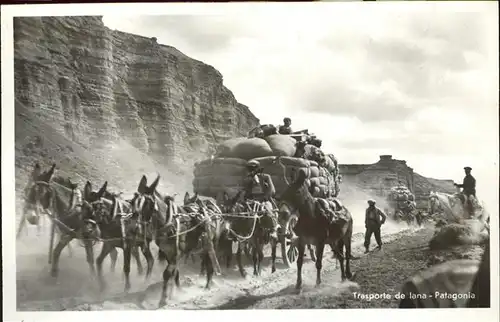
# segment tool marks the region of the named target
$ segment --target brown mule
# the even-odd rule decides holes
[[[238,242],[238,249],[236,254],[239,271],[243,278],[247,275],[243,268],[241,256],[246,247],[250,247],[254,268],[253,275],[258,276],[261,274],[261,266],[263,258],[263,248],[267,243],[271,244],[272,273],[276,272],[276,252],[278,240],[278,236],[270,234],[277,223],[278,219],[270,205],[256,200],[242,200],[243,191],[240,191],[235,197],[231,198],[224,192],[222,203],[226,212],[230,213],[225,220],[225,228],[222,235],[223,241],[229,243],[225,248],[228,267],[232,256],[232,242]],[[239,217],[231,217],[231,213]]]
[[[330,199],[314,198],[309,191],[305,181],[308,175],[303,168],[298,171],[296,180],[291,185],[286,177],[285,167],[281,162],[280,157],[276,157],[275,162],[282,166],[285,176],[285,180],[289,187],[282,194],[279,199],[293,206],[298,211],[299,215],[298,222],[294,229],[298,239],[297,280],[295,289],[300,290],[302,287],[302,268],[306,244],[309,243],[316,245],[316,261],[317,275],[316,284],[318,287],[321,283],[321,272],[323,255],[325,244],[330,244],[332,248],[337,250],[336,254],[340,263],[342,280],[349,279],[353,276],[350,269],[351,249],[351,244],[353,225],[353,220],[350,212],[335,199]],[[342,256],[345,247],[345,256]]]
[[[55,163],[48,172],[42,173],[38,162],[32,174],[32,179],[26,189],[24,216],[31,214],[36,217],[40,217],[41,211],[48,213],[52,220],[50,239],[49,260],[52,265],[51,270],[52,277],[57,277],[59,268],[59,258],[62,251],[69,243],[72,239],[78,239],[82,241],[84,245],[90,270],[93,275],[95,274],[94,258],[93,253],[93,246],[100,236],[100,232],[92,206],[87,202],[83,201],[80,207],[75,207],[75,194],[76,185],[72,184],[69,187],[57,182],[49,182],[54,173],[55,167]],[[55,248],[52,247],[54,241],[55,233],[58,228],[60,234],[60,238]]]
[[[106,256],[110,254],[112,262],[111,267],[113,272],[115,267],[118,253],[116,248],[120,248],[124,249],[124,266],[123,270],[125,275],[125,291],[130,290],[130,259],[127,259],[127,251],[124,247],[124,239],[134,241],[131,244],[131,254],[136,260],[139,275],[142,275],[143,269],[139,253],[140,247],[146,259],[147,263],[146,280],[150,277],[155,262],[149,247],[152,237],[148,237],[143,235],[141,230],[136,227],[142,223],[139,223],[134,216],[125,217],[129,214],[133,214],[132,205],[132,201],[128,202],[120,199],[113,194],[107,191],[107,183],[106,181],[98,192],[93,192],[91,183],[88,180],[84,189],[83,198],[93,206],[97,216],[103,244],[101,252],[97,258],[96,263],[101,290],[105,290],[105,284],[102,272],[102,264]],[[125,229],[125,236],[123,234]]]
[[[147,186],[147,178],[143,176],[140,182],[137,190],[138,196],[136,203],[140,209],[139,214],[145,222],[150,222],[154,228],[155,242],[159,248],[158,257],[160,262],[166,261],[169,263],[163,273],[163,284],[159,307],[165,306],[168,295],[173,289],[172,287],[168,288],[172,281],[175,281],[175,285],[180,289],[180,281],[179,262],[182,257],[195,251],[201,248],[207,269],[207,281],[206,288],[209,288],[211,284],[214,270],[220,271],[216,257],[213,242],[214,230],[211,224],[211,218],[205,212],[204,206],[201,209],[201,213],[192,215],[179,213],[172,197],[166,197],[163,200],[156,190],[160,177],[158,176],[154,182],[149,186]]]

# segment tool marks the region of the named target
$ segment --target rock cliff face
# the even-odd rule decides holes
[[[413,171],[413,168],[409,167],[404,160],[393,159],[391,155],[381,155],[379,161],[373,164],[346,164],[340,165],[340,172],[345,183],[356,186],[365,193],[372,196],[385,197],[391,188],[398,185],[399,181],[409,188],[415,196],[418,207],[426,207],[427,203],[427,198],[431,190],[439,191],[447,193],[454,193],[456,190],[452,180],[441,180],[424,177]]]
[[[81,183],[90,178],[97,186],[108,180],[113,190],[134,190],[143,173],[152,175],[158,170],[163,177],[160,185],[169,192],[191,190],[192,163],[207,158],[215,144],[228,138],[242,135],[260,123],[247,107],[237,102],[233,94],[223,84],[222,75],[213,67],[190,58],[172,47],[158,44],[156,40],[109,29],[104,26],[101,17],[26,17],[14,19],[14,40],[16,113],[15,126],[16,153],[16,183],[18,190],[23,187],[24,181],[36,160],[46,167],[55,162],[59,173]],[[400,179],[411,188],[418,200],[423,200],[431,189],[454,192],[452,182],[432,180],[418,175],[403,161],[395,160],[390,156],[382,156],[380,161],[371,165],[340,165],[345,182],[353,185],[341,187],[341,197],[350,189],[358,187],[372,195],[381,195]]]
[[[158,44],[156,40],[112,30],[105,27],[101,17],[23,17],[14,19],[15,94],[19,104],[30,110],[36,120],[50,124],[56,132],[75,143],[91,149],[103,147],[110,142],[125,139],[142,152],[155,156],[160,156],[166,161],[178,164],[191,163],[193,156],[206,156],[217,142],[232,136],[244,135],[251,128],[258,125],[259,121],[247,107],[237,102],[232,92],[223,85],[223,77],[215,68],[190,58],[174,48]],[[23,129],[16,129],[16,139],[24,139]]]

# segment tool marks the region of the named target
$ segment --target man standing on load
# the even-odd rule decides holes
[[[365,216],[365,226],[366,230],[365,235],[365,240],[364,244],[365,248],[365,253],[368,253],[372,234],[374,234],[376,241],[378,245],[378,249],[382,249],[382,244],[380,230],[381,226],[385,223],[387,217],[382,211],[375,206],[375,201],[370,199],[368,202],[369,207],[366,209]]]
[[[475,179],[471,174],[472,167],[466,166],[464,169],[466,175],[465,176],[462,184],[454,184],[457,188],[462,188],[462,192],[465,198],[465,206],[466,206],[470,216],[472,217],[473,215],[473,206],[471,198],[472,195],[475,199],[476,197],[476,181]]]
[[[287,135],[292,134],[291,123],[291,119],[288,117],[286,117],[283,119],[284,125],[280,126],[279,129],[279,134],[282,134]]]
[[[263,169],[258,161],[254,160],[250,160],[247,164],[248,175],[244,182],[244,196],[245,200],[255,200],[264,203],[264,205],[269,211],[273,211],[276,207],[273,197],[277,193],[271,177],[269,174],[263,173]],[[270,236],[277,238],[277,231],[279,227],[278,221],[273,219],[274,228]]]

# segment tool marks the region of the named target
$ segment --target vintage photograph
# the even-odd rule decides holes
[[[81,11],[74,14],[35,12],[27,5],[7,19],[2,9],[2,101],[9,94],[11,105],[2,103],[2,134],[10,128],[10,151],[2,144],[2,188],[11,191],[8,211],[2,201],[4,244],[9,237],[16,263],[4,261],[15,274],[15,307],[18,312],[63,311],[186,310],[481,308],[498,308],[498,88],[498,10],[496,2],[337,3],[306,5],[212,6],[213,10],[173,12],[168,4],[144,14],[139,3],[134,10]],[[4,47],[4,19],[10,21],[10,47]],[[8,186],[4,174],[12,176]]]

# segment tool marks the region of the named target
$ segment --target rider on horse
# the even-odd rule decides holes
[[[263,173],[263,169],[257,160],[250,160],[247,164],[248,175],[244,182],[245,200],[255,200],[261,202],[271,210],[277,208],[273,198],[276,193],[276,190],[270,175]],[[277,232],[279,225],[276,220],[273,230],[271,234],[277,236]]]
[[[471,217],[473,216],[473,206],[471,198],[472,195],[475,199],[476,197],[476,181],[475,179],[471,174],[472,167],[466,166],[464,169],[466,175],[465,176],[462,184],[454,184],[457,188],[462,188],[462,194],[464,195],[465,199],[464,204],[466,207]]]

